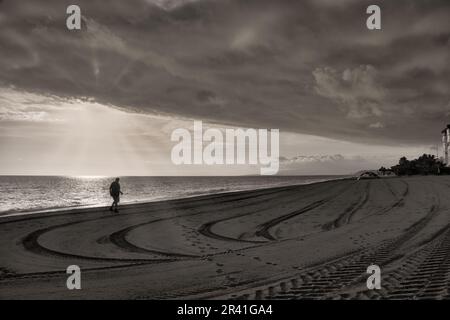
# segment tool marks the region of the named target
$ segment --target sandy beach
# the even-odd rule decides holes
[[[105,208],[79,209],[0,218],[0,299],[9,299],[282,299],[434,299],[449,298],[450,262],[450,177],[407,177],[385,179],[328,181],[309,185],[285,187],[202,196],[192,198],[122,206],[119,214],[112,213]],[[382,274],[382,290],[368,290],[366,286],[366,269],[371,264],[380,265]],[[82,277],[82,290],[66,289],[66,268],[70,265],[80,265]]]

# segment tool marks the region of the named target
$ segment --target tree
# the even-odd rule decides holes
[[[405,157],[401,157],[399,161],[398,165],[392,166],[391,169],[395,174],[400,175],[417,175],[440,174],[444,165],[442,162],[433,155],[428,154],[424,154],[418,158],[410,161]]]

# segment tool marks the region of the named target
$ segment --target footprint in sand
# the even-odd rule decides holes
[[[252,258],[258,261],[261,261],[261,258],[259,257],[254,257]]]
[[[218,269],[217,268],[216,273],[221,274],[219,273],[223,273],[223,270],[222,269]]]

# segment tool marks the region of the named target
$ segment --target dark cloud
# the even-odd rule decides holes
[[[74,1],[50,0],[0,1],[0,85],[63,96],[89,97],[101,102],[142,112],[161,113],[184,117],[193,117],[214,122],[256,127],[266,127],[356,141],[392,143],[431,143],[439,139],[439,128],[449,121],[450,101],[450,1],[377,1],[382,10],[382,31],[368,31],[365,26],[365,9],[372,1],[217,0],[190,1],[160,0],[118,1],[78,0],[84,18],[81,32],[70,32],[65,27],[66,7]]]

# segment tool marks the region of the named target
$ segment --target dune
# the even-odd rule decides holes
[[[122,206],[119,214],[109,212],[106,207],[77,209],[0,217],[0,299],[9,299],[421,299],[449,299],[450,234],[449,223],[450,177],[407,177],[401,178],[330,181],[312,184],[218,194],[188,198]],[[382,274],[382,289],[370,290],[366,288],[367,267],[372,264],[380,266]],[[68,265],[78,265],[81,269],[81,290],[68,290],[66,286]]]

